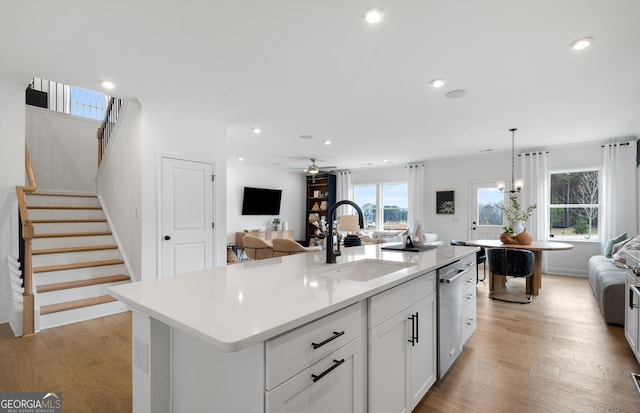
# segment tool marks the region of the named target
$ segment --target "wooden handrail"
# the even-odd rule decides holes
[[[37,188],[36,182],[29,154],[28,148],[25,143],[25,168],[28,182],[28,186],[16,186],[16,192],[21,223],[22,223],[22,242],[24,242],[24,259],[22,271],[24,287],[23,298],[23,336],[33,335],[35,322],[34,317],[34,303],[32,273],[32,241],[34,233],[33,225],[28,216],[28,211],[26,203],[25,194],[34,192]]]

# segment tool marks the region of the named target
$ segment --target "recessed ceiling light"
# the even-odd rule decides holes
[[[570,47],[575,50],[580,50],[584,49],[588,47],[593,43],[595,39],[592,37],[586,37],[584,38],[578,39],[570,43]]]
[[[328,146],[329,145],[331,145],[332,141],[328,140],[324,140],[324,141],[323,143]]]
[[[108,81],[103,81],[102,84],[102,86],[106,89],[110,90],[115,88],[115,86],[112,82]]]
[[[385,159],[384,158],[383,163],[391,163],[391,161],[387,159]]]
[[[455,98],[459,98],[465,95],[467,91],[463,90],[453,90],[448,92],[444,95],[448,98],[452,98],[451,99]]]
[[[261,133],[262,131],[261,129],[257,128],[253,128],[252,131],[255,135],[256,133],[256,135]]]
[[[238,160],[238,161],[242,161],[245,159],[243,157],[239,157]]]
[[[370,24],[377,24],[383,19],[384,15],[383,11],[379,8],[371,8],[367,10],[363,13],[365,20]]]
[[[444,79],[435,79],[430,82],[431,86],[435,88],[439,88],[443,86],[446,82],[446,80]]]

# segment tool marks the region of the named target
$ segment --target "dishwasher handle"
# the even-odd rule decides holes
[[[464,269],[466,270],[457,270],[459,271],[450,275],[448,274],[440,278],[440,283],[443,283],[450,284],[454,282],[465,274],[468,273],[469,269]]]

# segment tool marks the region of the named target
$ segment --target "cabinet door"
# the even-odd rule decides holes
[[[369,413],[408,413],[410,409],[408,403],[409,376],[408,371],[409,358],[407,354],[409,347],[408,339],[411,338],[411,322],[407,316],[409,311],[403,311],[370,330],[369,365]]]
[[[363,399],[364,381],[360,338],[357,338],[274,389],[266,392],[266,413],[364,413]]]
[[[409,360],[410,378],[409,382],[410,388],[410,405],[412,410],[416,406],[435,382],[437,377],[436,336],[436,295],[432,294],[412,306],[409,311],[410,315],[418,315],[414,319],[415,337],[412,344],[407,342],[409,350]],[[410,328],[413,327],[410,320]]]
[[[638,358],[638,307],[640,304],[640,297],[631,290],[631,285],[635,285],[635,277],[628,272],[626,272],[626,279],[625,283],[626,287],[625,302],[625,324],[624,328],[625,332],[625,336],[630,346]]]

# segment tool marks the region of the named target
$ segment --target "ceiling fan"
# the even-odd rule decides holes
[[[312,162],[310,166],[309,164],[306,169],[306,172],[312,175],[313,175],[317,174],[323,170],[330,170],[338,168],[335,166],[323,166],[321,167],[316,164],[316,159],[314,158],[310,158],[311,162]]]
[[[307,173],[313,175],[315,175],[321,172],[332,170],[337,168],[337,166],[321,166],[316,163],[318,159],[314,158],[309,158],[311,162],[311,164],[306,166],[307,167],[302,170]],[[293,168],[296,169],[301,169],[299,168]]]

